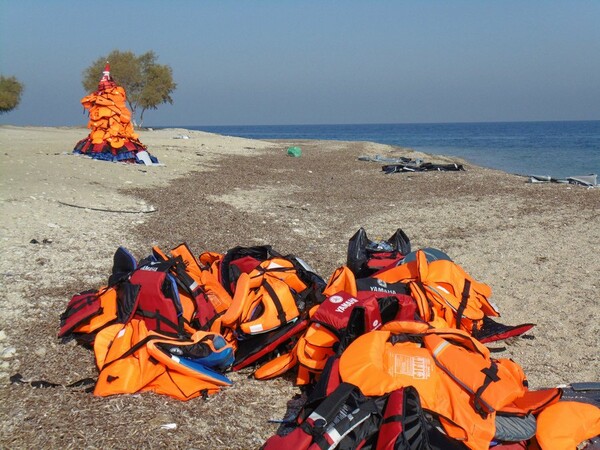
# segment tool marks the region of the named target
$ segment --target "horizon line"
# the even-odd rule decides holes
[[[298,123],[276,124],[248,124],[210,125],[206,124],[198,125],[152,125],[144,126],[141,128],[178,128],[201,127],[278,127],[301,126],[352,126],[375,125],[442,125],[465,124],[497,124],[520,123],[547,123],[570,122],[600,122],[600,119],[566,119],[560,120],[555,119],[551,120],[503,120],[481,121],[463,121],[441,122],[389,122],[335,123]]]

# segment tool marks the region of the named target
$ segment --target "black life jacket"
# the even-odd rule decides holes
[[[275,435],[269,438],[262,448],[266,450],[287,448],[300,449],[345,449],[370,448],[378,450],[430,450],[427,430],[428,426],[420,402],[418,392],[409,386],[378,397],[365,397],[356,386],[348,383],[340,383],[334,390],[322,396],[311,394],[296,420],[296,424],[291,431],[284,435]]]
[[[367,277],[379,270],[398,262],[411,251],[410,240],[400,227],[387,241],[373,241],[368,238],[364,228],[360,228],[349,240],[347,254],[347,265],[357,278]]]
[[[334,392],[317,405],[309,405],[309,409],[305,410],[305,417],[301,418],[298,426],[292,431],[284,436],[276,435],[269,438],[262,447],[263,450],[278,450],[288,448],[297,450],[308,449],[355,449],[363,447],[367,443],[373,444],[376,437],[387,395],[377,398],[364,396],[356,386],[348,383],[342,383]]]

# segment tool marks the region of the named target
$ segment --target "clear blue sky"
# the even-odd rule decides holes
[[[21,125],[84,125],[88,122],[79,101],[86,94],[81,85],[82,70],[114,49],[140,54],[152,49],[158,56],[158,63],[171,65],[178,87],[173,96],[174,103],[146,113],[145,126],[262,124],[387,123],[600,119],[600,1],[552,0],[461,1],[393,0],[294,1],[278,0],[251,1],[63,0],[0,0],[0,75],[15,76],[26,85],[19,109],[0,116],[0,122]]]

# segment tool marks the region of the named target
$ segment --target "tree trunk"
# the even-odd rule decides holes
[[[128,99],[127,98],[127,103],[130,109],[131,113],[131,121],[134,127],[134,128],[138,128],[142,125],[138,125],[138,124],[135,118],[136,112],[136,105],[132,104],[132,102]]]
[[[140,119],[139,128],[142,128],[144,112],[146,111],[146,108],[142,108],[140,115]]]

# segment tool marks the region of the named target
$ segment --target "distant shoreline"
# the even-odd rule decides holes
[[[224,135],[263,140],[286,139],[304,139],[330,141],[372,142],[417,150],[426,153],[457,157],[477,165],[523,176],[550,176],[554,178],[562,178],[600,173],[600,120],[583,121],[496,122],[482,122],[415,124],[266,125],[218,126],[188,126],[187,129],[205,131]]]
[[[150,125],[146,128],[160,129],[181,128],[194,130],[203,127],[211,128],[224,127],[282,127],[305,126],[351,126],[374,125],[454,125],[477,124],[519,124],[540,123],[544,124],[551,123],[573,123],[580,122],[584,123],[595,122],[600,122],[600,119],[587,119],[583,120],[573,119],[565,120],[535,120],[513,121],[466,121],[444,122],[373,122],[355,123],[351,122],[347,123],[302,123],[280,124],[257,124],[205,125]]]

